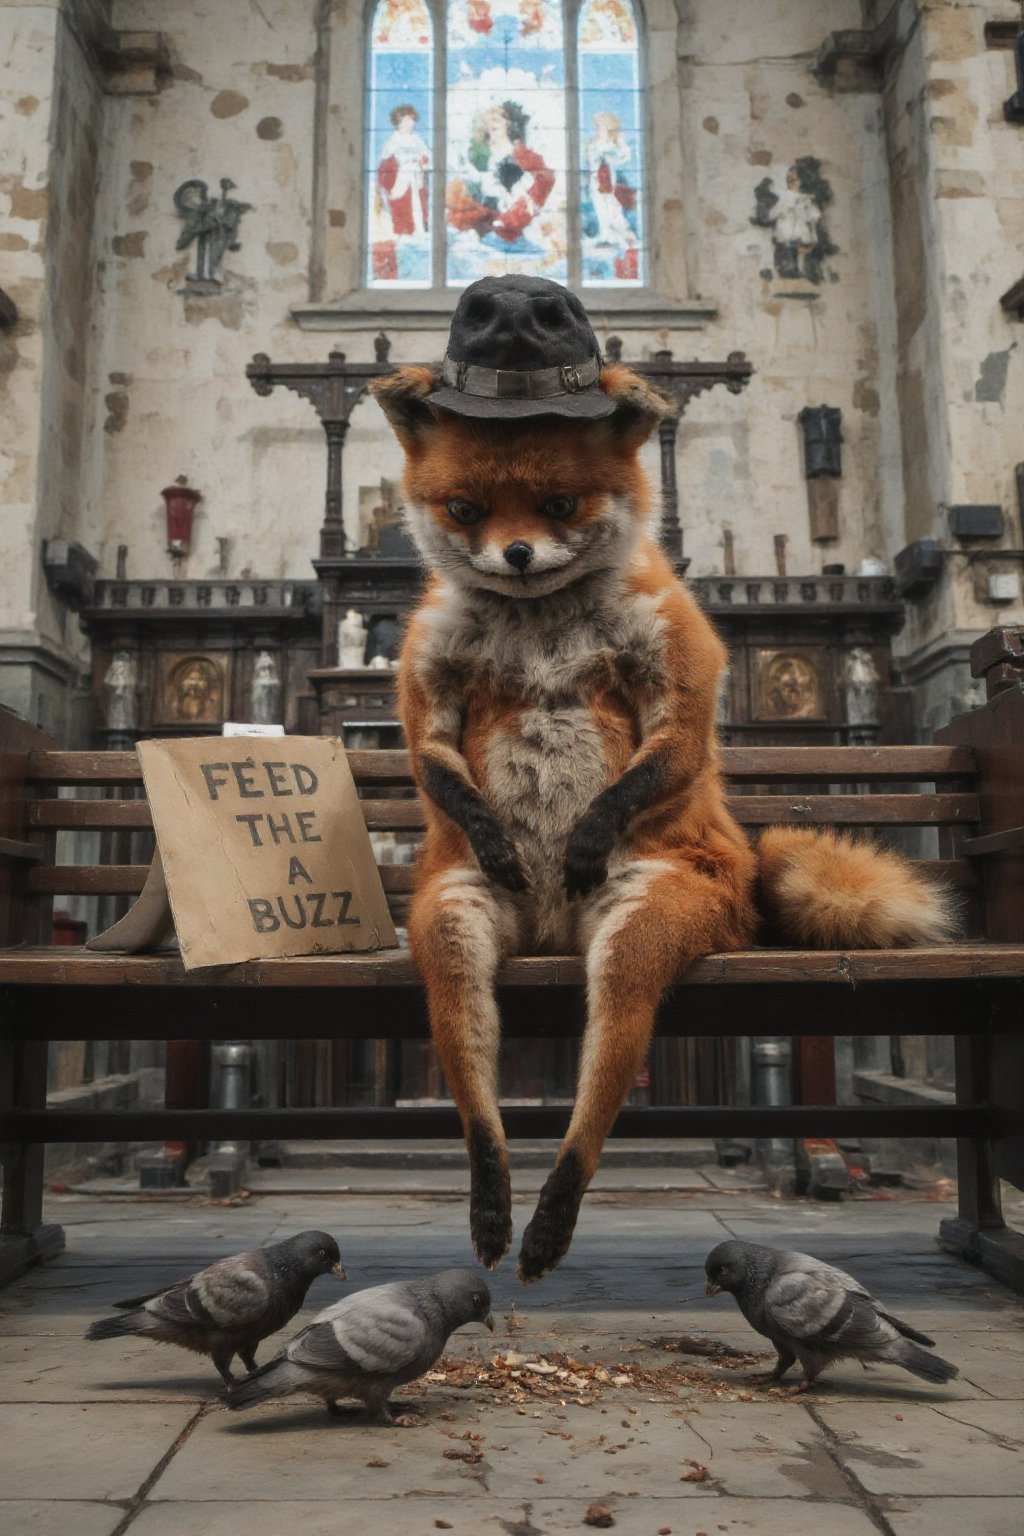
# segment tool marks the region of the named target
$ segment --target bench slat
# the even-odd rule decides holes
[[[973,749],[960,746],[884,746],[868,747],[728,747],[721,750],[725,773],[736,782],[786,782],[813,781],[866,782],[932,782],[945,778],[971,778],[977,772]],[[135,752],[53,752],[30,753],[26,776],[29,783],[90,786],[142,784],[141,772]],[[349,762],[357,784],[400,785],[409,783],[409,759],[406,750],[349,751]]]
[[[407,949],[371,953],[275,958],[226,967],[186,972],[179,957],[173,954],[139,955],[96,954],[71,946],[0,951],[0,986],[180,986],[214,991],[256,988],[343,988],[420,987],[420,979]],[[875,982],[938,980],[1023,979],[1024,975],[1024,944],[969,944],[912,949],[850,952],[764,949],[706,956],[692,966],[678,984],[692,986],[829,983],[848,988]],[[581,987],[585,980],[584,963],[579,956],[524,956],[507,960],[498,971],[499,987]]]
[[[869,826],[969,825],[980,820],[979,800],[975,793],[910,793],[906,794],[748,795],[729,797],[729,808],[741,826],[762,826],[775,824]],[[27,821],[31,828],[79,830],[148,828],[153,824],[148,803],[142,800],[96,800],[50,799],[27,801]],[[423,809],[418,799],[397,800],[364,800],[360,802],[368,830],[419,831],[424,827]]]
[[[0,1117],[0,1132],[14,1141],[52,1143],[101,1141],[310,1139],[314,1140],[456,1138],[461,1134],[457,1110],[444,1105],[394,1108],[196,1109],[160,1109],[107,1111],[11,1110]],[[747,1107],[743,1106],[675,1106],[625,1107],[620,1113],[611,1136],[685,1138],[788,1136],[793,1137],[984,1137],[993,1134],[992,1113],[985,1106],[941,1105]],[[564,1136],[572,1106],[507,1106],[501,1113],[509,1139]]]
[[[26,879],[26,890],[33,895],[133,895],[142,891],[148,871],[148,865],[58,865],[32,869]],[[407,896],[413,889],[413,866],[388,864],[377,866],[385,892],[390,896]],[[971,874],[970,866],[965,865],[965,878]]]
[[[57,865],[31,869],[26,876],[26,890],[33,895],[132,895],[142,892],[149,866],[139,865]],[[910,860],[918,871],[928,877],[957,889],[976,890],[979,884],[977,869],[967,859],[947,860]],[[383,864],[377,866],[383,887],[389,897],[409,896],[414,888],[415,871],[412,865]]]

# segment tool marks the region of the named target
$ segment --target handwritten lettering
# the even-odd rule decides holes
[[[350,914],[352,891],[346,890],[314,893],[291,893],[288,897],[264,898],[248,898],[248,905],[255,933],[266,934],[277,932],[283,925],[294,930],[359,925],[361,918]]]

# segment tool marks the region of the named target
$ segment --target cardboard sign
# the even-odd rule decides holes
[[[344,748],[338,739],[288,736],[184,739],[139,742],[138,750],[159,849],[143,897],[122,922],[90,943],[92,949],[137,949],[158,937],[163,882],[185,968],[230,964],[253,959],[395,947],[396,937]]]

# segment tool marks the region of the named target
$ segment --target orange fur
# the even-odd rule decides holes
[[[949,941],[956,925],[955,903],[950,893],[912,868],[903,857],[828,829],[769,827],[759,839],[758,855],[765,915],[774,928],[797,944],[823,948],[854,949],[930,945]]]
[[[644,382],[624,368],[607,368],[601,384],[618,405],[614,416],[598,422],[471,420],[434,411],[426,400],[434,377],[428,369],[404,369],[374,387],[406,450],[405,484],[411,527],[436,575],[406,631],[399,676],[400,709],[427,822],[410,922],[410,945],[426,984],[433,1035],[466,1131],[472,1170],[471,1229],[480,1259],[496,1264],[511,1239],[508,1170],[498,1105],[497,1058],[500,1028],[494,993],[496,967],[512,951],[578,948],[587,960],[589,1014],[571,1125],[523,1240],[519,1274],[534,1280],[558,1262],[570,1243],[579,1205],[609,1131],[649,1046],[659,1000],[671,980],[702,954],[746,947],[758,929],[754,891],[758,860],[771,916],[795,943],[858,945],[933,942],[949,930],[943,901],[902,860],[835,835],[772,829],[755,852],[727,809],[714,726],[717,684],[727,653],[712,627],[644,528],[652,499],[636,454],[666,407]],[[547,564],[518,577],[502,559],[512,541],[525,541]],[[554,521],[545,508],[553,496],[575,497],[573,515]],[[471,526],[458,526],[450,506],[466,500],[480,512]]]

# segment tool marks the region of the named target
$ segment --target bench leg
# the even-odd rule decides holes
[[[64,1229],[42,1221],[44,1145],[12,1142],[3,1145],[3,1194],[0,1212],[0,1284],[4,1284],[36,1263],[53,1256],[64,1248]],[[48,1043],[44,1041],[5,1041],[0,1044],[0,1087],[4,1108],[44,1108],[46,1100]]]
[[[958,1216],[940,1222],[940,1241],[944,1247],[975,1263],[1018,1292],[1024,1293],[1024,1237],[1005,1226],[1002,1212],[999,1181],[993,1167],[990,1140],[957,1139],[958,1190]],[[989,1075],[989,1039],[983,1034],[956,1037],[956,1102],[975,1106],[991,1102]]]

